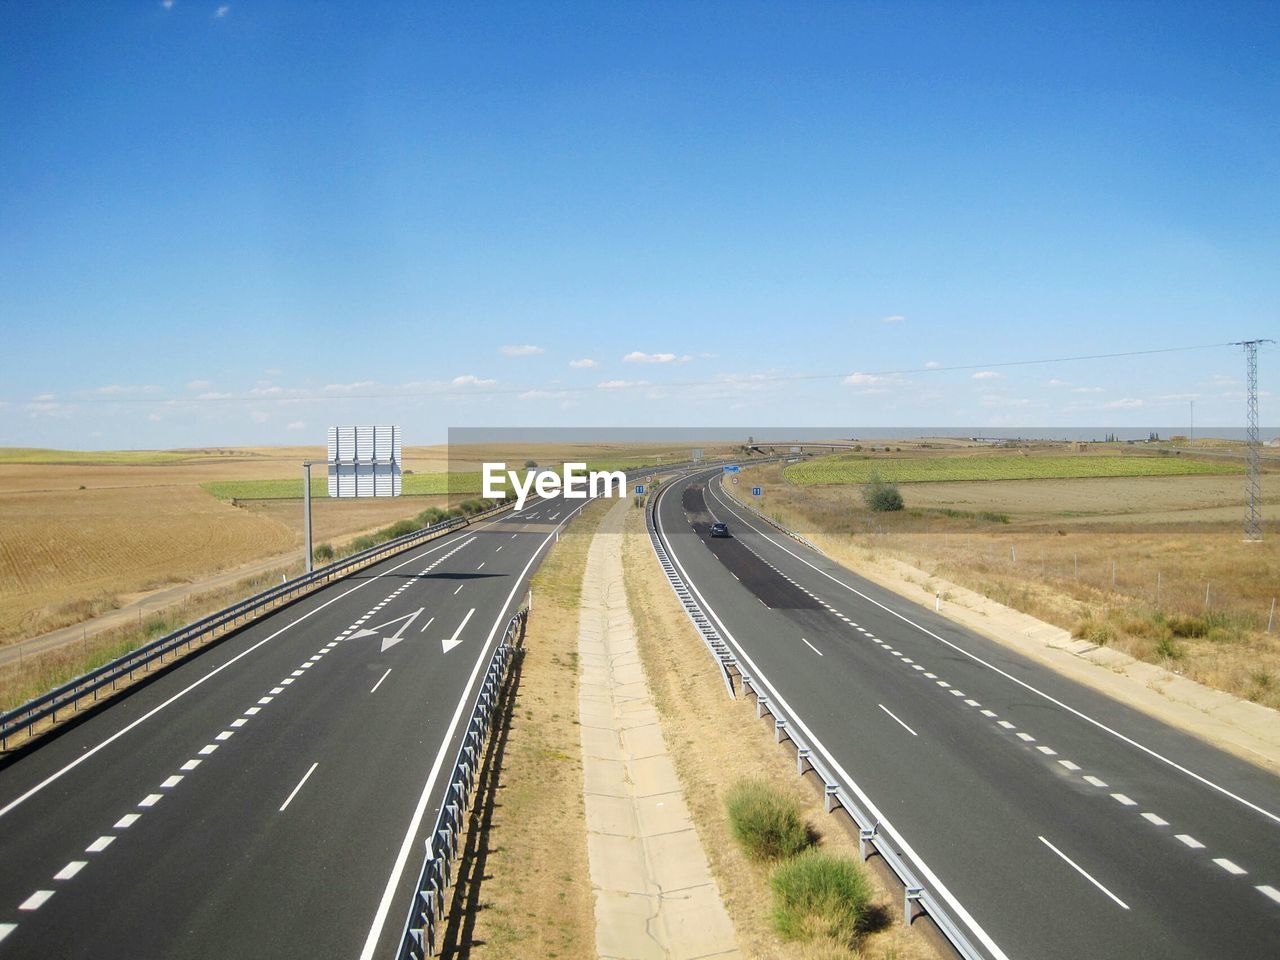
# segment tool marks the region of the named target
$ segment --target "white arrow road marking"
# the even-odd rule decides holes
[[[475,612],[475,608],[471,608],[463,619],[451,638],[442,641],[443,651],[447,653],[463,642],[458,639],[462,631],[471,617]]]
[[[384,652],[391,647],[399,643],[403,638],[403,633],[426,608],[420,608],[414,612],[370,628],[363,628],[352,635],[350,639],[357,639],[377,634],[380,630],[393,624],[405,621],[401,627],[391,636],[383,638],[380,652]]]

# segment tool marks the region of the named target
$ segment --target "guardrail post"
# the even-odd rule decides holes
[[[874,852],[874,841],[877,835],[877,830],[875,826],[869,829],[860,828],[859,833],[859,847],[861,859],[865,861],[870,855],[870,851]]]
[[[838,785],[834,784],[826,784],[824,791],[824,811],[829,814],[839,803],[838,793],[839,789]]]
[[[796,763],[797,775],[803,775],[805,771],[805,765],[809,760],[811,753],[810,749],[805,747],[799,747],[797,751]]]
[[[914,918],[913,903],[920,903],[923,892],[923,888],[919,886],[906,886],[904,893],[904,900],[903,915],[904,925],[910,926]]]
[[[758,720],[763,717],[765,713],[769,712],[768,708],[769,702],[768,698],[763,696],[758,696],[756,702],[756,716]]]
[[[775,742],[780,744],[787,735],[787,721],[784,719],[775,719]]]

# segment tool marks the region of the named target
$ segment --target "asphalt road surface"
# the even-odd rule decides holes
[[[1105,697],[855,575],[743,510],[701,474],[675,481],[658,496],[657,523],[675,563],[754,676],[764,675],[777,698],[794,708],[847,787],[862,791],[881,820],[881,833],[906,844],[932,892],[947,904],[972,941],[989,956],[1043,960],[1280,958],[1280,779]],[[714,520],[728,523],[731,539],[710,539],[707,528]]]
[[[562,526],[584,503],[553,498],[406,551],[277,611],[0,769],[0,960],[12,958],[353,958],[394,956],[451,763],[493,646],[524,597],[529,576]]]

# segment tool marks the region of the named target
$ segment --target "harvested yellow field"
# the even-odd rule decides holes
[[[417,514],[433,506],[447,509],[449,497],[444,496],[416,496],[412,497],[333,500],[326,498],[313,498],[313,543],[318,544],[329,542],[336,544],[345,539]],[[235,509],[286,527],[293,532],[295,545],[301,547],[303,535],[303,513],[301,500],[261,500],[244,502]]]
[[[26,636],[75,622],[114,606],[119,596],[202,576],[292,548],[295,533],[282,523],[222,504],[194,486],[152,486],[0,495],[0,641]]]

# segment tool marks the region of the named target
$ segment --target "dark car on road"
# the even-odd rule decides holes
[[[710,536],[714,538],[728,538],[730,535],[727,525],[722,522],[714,522],[710,528]]]

